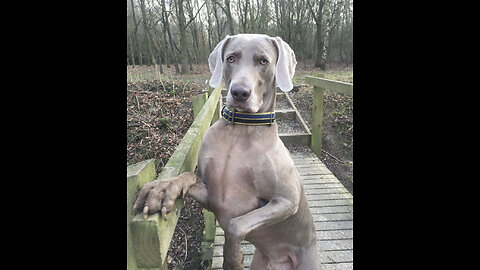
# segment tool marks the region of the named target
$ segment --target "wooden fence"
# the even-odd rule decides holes
[[[184,201],[178,198],[175,203],[175,210],[168,214],[168,218],[165,222],[159,214],[150,215],[145,221],[142,214],[132,215],[132,207],[138,191],[145,183],[156,180],[154,160],[150,159],[131,165],[127,167],[127,270],[146,269],[167,269],[166,256]],[[215,89],[194,98],[194,115],[196,116],[194,121],[157,179],[166,179],[174,177],[186,171],[194,171],[197,163],[198,154],[203,137],[206,131],[210,126],[212,122],[218,120],[220,94],[223,84]],[[206,220],[211,220],[213,215],[210,213],[205,213]],[[208,248],[208,243],[201,245]],[[213,224],[213,231],[215,228],[215,224]],[[213,236],[211,240],[213,244]]]
[[[324,91],[327,90],[348,95],[353,97],[353,85],[354,84],[310,76],[306,76],[306,82],[314,87],[313,92],[313,104],[312,119],[311,128],[312,126],[311,134],[312,132],[311,147],[312,151],[320,158],[321,154],[322,144],[322,137],[323,115],[323,107]]]

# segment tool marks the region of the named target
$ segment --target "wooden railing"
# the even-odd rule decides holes
[[[312,132],[311,144],[311,148],[314,153],[320,158],[321,155],[322,143],[323,111],[323,107],[324,91],[327,90],[348,95],[349,96],[353,97],[353,84],[344,82],[309,76],[306,76],[306,82],[314,87],[313,94],[313,102],[312,121],[311,125],[312,127],[311,134]]]
[[[145,183],[158,179],[166,179],[174,177],[186,171],[194,171],[197,164],[198,153],[204,134],[211,124],[218,119],[219,103],[221,92],[222,85],[198,96],[193,99],[195,117],[194,121],[159,176],[156,177],[154,161],[153,159],[143,161],[127,167],[127,270],[146,269],[167,269],[166,256],[183,204],[183,199],[177,199],[175,203],[175,210],[168,214],[167,222],[163,220],[159,214],[150,215],[145,221],[141,213],[134,216],[132,214],[132,207],[138,191]],[[205,212],[206,228],[210,232],[213,214]],[[211,238],[213,244],[213,236],[206,235],[203,240]],[[208,243],[201,245],[208,247]],[[213,224],[213,231],[216,225]]]

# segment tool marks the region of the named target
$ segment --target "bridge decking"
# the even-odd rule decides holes
[[[318,254],[322,266],[322,270],[344,270],[353,269],[353,197],[339,181],[318,158],[313,152],[309,151],[305,153],[292,153],[292,158],[301,177],[308,200],[310,210],[314,218],[317,235],[317,242]],[[217,221],[213,254],[212,269],[222,269],[223,256],[224,233]],[[244,255],[244,261],[245,269],[249,269],[255,247],[246,241],[243,241],[241,249]]]

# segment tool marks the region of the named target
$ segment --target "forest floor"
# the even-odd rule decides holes
[[[193,65],[193,71],[188,75],[177,75],[173,66],[168,68],[163,65],[164,73],[160,74],[158,68],[143,66],[127,66],[127,165],[133,164],[146,159],[154,158],[157,172],[159,174],[193,121],[192,97],[201,93],[210,77],[210,72],[207,65]],[[324,102],[324,121],[322,143],[323,150],[321,160],[353,195],[353,98],[325,91]],[[174,233],[167,257],[169,269],[184,269],[201,270],[208,269],[205,263],[201,262],[201,245],[204,222],[202,208],[194,201],[187,197]],[[306,66],[299,62],[293,80],[294,84],[303,84],[305,75],[317,76],[322,73],[325,78],[353,83],[353,66],[337,65],[327,65],[326,71]],[[313,87],[309,86],[288,93],[307,124],[311,129],[311,120]],[[289,147],[290,151],[301,151],[301,148]]]

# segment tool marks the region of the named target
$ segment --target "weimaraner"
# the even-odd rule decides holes
[[[210,81],[211,87],[217,87],[223,78],[227,90],[226,107],[223,111],[223,117],[214,123],[206,132],[199,153],[196,173],[186,172],[169,180],[156,180],[144,185],[140,191],[134,206],[134,211],[143,212],[144,216],[160,211],[165,220],[168,212],[173,211],[174,201],[180,196],[191,196],[204,207],[214,213],[220,225],[225,232],[224,257],[223,268],[229,270],[240,270],[244,268],[240,244],[244,238],[256,247],[250,269],[255,270],[273,269],[278,270],[316,270],[320,269],[316,245],[316,233],[313,220],[300,178],[288,151],[279,137],[277,124],[271,119],[261,124],[249,125],[235,120],[252,115],[267,115],[271,118],[275,108],[276,86],[286,92],[293,88],[291,80],[295,72],[296,62],[295,55],[290,46],[279,37],[274,38],[258,34],[240,34],[232,36],[226,36],[215,48],[209,57],[209,67],[212,74]]]

